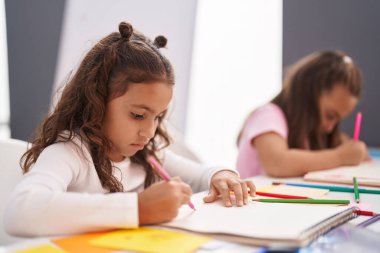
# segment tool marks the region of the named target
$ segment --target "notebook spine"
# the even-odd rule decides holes
[[[330,230],[352,219],[353,218],[357,217],[357,211],[360,208],[354,207],[351,208],[346,210],[321,222],[314,226],[306,230],[303,234],[301,241],[305,243],[302,244],[307,244],[324,234]]]

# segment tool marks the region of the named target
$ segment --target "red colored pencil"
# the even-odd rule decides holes
[[[370,211],[359,210],[355,211],[356,214],[366,216],[373,216],[377,215],[377,213]]]
[[[310,199],[310,198],[302,196],[298,196],[290,195],[281,194],[266,192],[262,192],[256,191],[256,194],[260,196],[264,196],[277,198],[292,199]]]

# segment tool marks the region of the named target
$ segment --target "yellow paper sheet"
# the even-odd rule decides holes
[[[207,237],[194,235],[186,233],[150,228],[140,228],[138,229],[124,230],[112,232],[100,237],[94,239],[90,241],[90,244],[96,246],[112,248],[119,250],[128,250],[140,252],[161,253],[178,253],[193,252],[211,239]]]
[[[32,247],[34,248],[30,248],[23,250],[17,251],[14,253],[67,253],[66,251],[62,250],[50,245],[41,245],[43,246]]]

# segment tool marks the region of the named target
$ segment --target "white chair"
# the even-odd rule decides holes
[[[19,161],[24,152],[27,150],[27,142],[19,140],[13,139],[9,139],[5,140],[0,140],[0,245],[3,245],[22,240],[21,238],[13,237],[7,234],[4,230],[4,210],[9,196],[15,186],[20,180],[22,176],[22,171],[19,164]]]

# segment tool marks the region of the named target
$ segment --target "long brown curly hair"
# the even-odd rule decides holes
[[[24,173],[28,172],[43,150],[48,146],[59,141],[67,142],[78,136],[87,144],[102,186],[110,192],[120,192],[124,191],[122,184],[112,175],[112,164],[107,156],[111,144],[102,131],[102,127],[105,116],[107,103],[111,100],[124,94],[132,83],[145,83],[161,81],[174,86],[174,75],[172,67],[167,58],[160,53],[159,48],[165,47],[167,41],[165,37],[159,35],[153,42],[142,34],[134,30],[129,23],[121,22],[119,26],[119,32],[112,33],[99,41],[86,55],[75,73],[63,89],[61,97],[53,112],[45,118],[30,141],[32,146],[22,157],[20,161]],[[161,148],[168,146],[170,142],[170,138],[162,126],[162,119],[161,117],[154,136],[145,147],[130,158],[131,162],[142,165],[146,171],[145,188],[156,181],[158,177],[146,159],[148,155],[154,155]],[[68,131],[67,135],[61,134]]]

